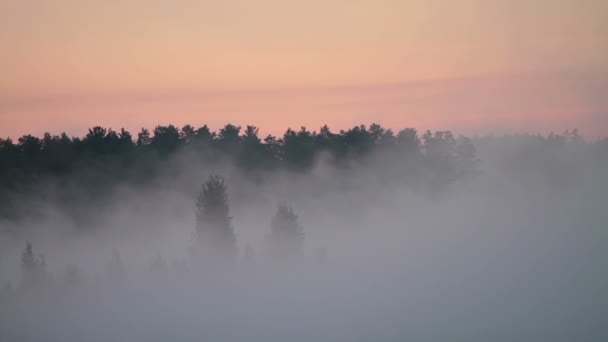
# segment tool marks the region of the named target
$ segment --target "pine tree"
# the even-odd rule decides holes
[[[229,203],[227,187],[222,177],[218,176],[210,176],[207,181],[203,184],[196,203],[196,220],[197,246],[199,250],[206,258],[218,261],[234,260],[236,253],[236,239],[231,222],[232,218],[229,214]]]
[[[45,280],[47,274],[45,257],[42,255],[34,255],[33,248],[31,242],[27,241],[25,250],[22,254],[21,263],[22,274],[21,285],[24,288],[30,288],[40,286]]]
[[[283,203],[278,205],[277,211],[271,223],[271,231],[268,237],[268,241],[271,255],[275,257],[282,258],[289,257],[299,253],[301,249],[304,237],[303,230],[298,220],[298,217],[290,207]]]

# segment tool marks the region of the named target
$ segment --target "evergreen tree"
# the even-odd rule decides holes
[[[312,167],[316,151],[315,148],[315,139],[316,133],[308,131],[305,127],[301,127],[301,129],[297,132],[289,128],[285,133],[281,141],[282,147],[282,160],[288,168],[295,170],[308,171]]]
[[[154,135],[150,141],[150,145],[163,154],[167,154],[175,151],[179,145],[180,141],[180,132],[175,126],[171,125],[167,126],[163,126],[159,125],[154,130]]]
[[[278,205],[277,211],[271,223],[271,230],[268,236],[268,241],[271,255],[275,257],[282,258],[288,257],[300,253],[304,237],[303,230],[299,222],[298,217],[290,207],[283,203]]]
[[[136,142],[138,146],[143,146],[148,145],[151,143],[151,139],[150,134],[148,129],[142,128],[141,132],[139,134],[138,132],[138,137],[137,142]]]
[[[31,242],[27,241],[25,250],[22,254],[21,263],[21,286],[26,289],[39,286],[46,280],[47,272],[45,259],[43,255],[34,255],[33,248]]]
[[[196,220],[197,246],[200,252],[204,253],[204,257],[217,261],[234,260],[236,253],[236,239],[231,222],[231,218],[229,214],[229,203],[227,187],[222,177],[218,176],[210,176],[207,181],[203,184],[196,203]]]

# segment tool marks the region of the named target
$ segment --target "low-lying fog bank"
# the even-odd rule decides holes
[[[437,172],[432,181],[421,176],[389,177],[404,170],[402,161],[385,157],[360,160],[348,169],[334,164],[327,155],[318,155],[310,171],[270,170],[255,176],[226,160],[214,165],[191,163],[189,150],[172,157],[172,167],[156,175],[149,185],[120,184],[101,202],[83,201],[85,218],[67,214],[58,194],[70,184],[53,184],[45,198],[20,198],[14,202],[36,206],[37,215],[3,221],[0,247],[0,311],[0,341],[446,341],[602,341],[608,339],[608,274],[606,270],[608,231],[608,144],[576,141],[549,143],[546,137],[473,138],[477,161],[471,176],[451,178],[454,174]],[[215,189],[212,175],[222,175],[225,188]],[[220,200],[224,189],[229,201]]]

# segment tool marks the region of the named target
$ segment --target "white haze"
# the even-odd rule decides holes
[[[47,215],[14,225],[3,223],[6,233],[0,236],[0,284],[11,284],[0,300],[0,341],[525,341],[608,341],[608,250],[608,186],[606,162],[563,149],[549,158],[560,160],[560,170],[546,168],[547,162],[514,157],[519,145],[495,144],[477,139],[480,175],[475,179],[458,182],[440,197],[429,197],[424,189],[406,183],[385,183],[375,175],[378,165],[357,165],[349,175],[335,169],[321,157],[310,174],[300,175],[283,172],[265,176],[258,184],[228,164],[215,168],[189,164],[187,154],[176,157],[177,172],[169,172],[143,191],[126,186],[119,188],[108,205],[102,207],[102,219],[90,223],[90,229],[77,228],[50,203],[43,202]],[[226,180],[240,256],[234,268],[218,270],[200,269],[189,256],[195,228],[194,204],[200,185],[209,174],[222,174]],[[285,201],[297,212],[305,233],[304,249],[299,257],[286,261],[271,260],[265,253],[265,238],[278,201]],[[28,293],[19,291],[20,259],[26,240],[32,241],[35,253],[43,253],[53,278],[50,288]],[[124,282],[111,281],[106,271],[114,249],[120,253],[128,275]],[[65,275],[68,264],[77,267],[85,277],[83,284],[66,284]],[[168,267],[154,269],[151,265],[161,257]],[[244,256],[247,243],[254,249],[254,256]]]

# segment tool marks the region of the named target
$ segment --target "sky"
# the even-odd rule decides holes
[[[215,129],[228,122],[261,127],[264,133],[281,134],[287,127],[316,129],[325,123],[336,130],[363,123],[377,122],[392,128],[449,129],[462,134],[542,133],[577,128],[586,136],[608,136],[608,2],[604,0],[358,0],[257,0],[226,0],[222,1],[166,0],[95,1],[83,0],[0,0],[0,137],[67,131],[71,135],[83,135],[88,127],[96,125],[134,130],[159,124],[208,124]]]

